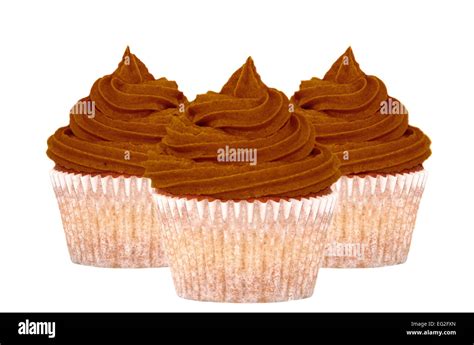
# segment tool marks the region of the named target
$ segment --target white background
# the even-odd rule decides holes
[[[472,7],[469,2],[403,1],[333,1],[324,4],[313,1],[167,1],[143,2],[130,1],[1,1],[0,8],[1,182],[0,195],[0,311],[474,311],[474,282],[473,159],[472,146],[474,118],[473,32]],[[187,301],[176,297],[169,269],[101,269],[72,264],[69,259],[57,205],[49,179],[49,172],[53,164],[45,155],[47,138],[59,127],[67,124],[69,107],[88,93],[95,79],[114,71],[127,44],[156,77],[165,76],[176,81],[190,99],[209,90],[219,91],[230,75],[251,55],[264,82],[291,95],[298,88],[300,80],[322,75],[350,44],[363,70],[384,80],[391,95],[401,100],[410,111],[410,123],[421,128],[431,137],[433,154],[425,165],[430,174],[419,212],[410,255],[406,264],[388,268],[343,270],[321,269],[312,299],[264,305],[254,304],[237,305]]]

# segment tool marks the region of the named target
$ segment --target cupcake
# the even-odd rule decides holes
[[[329,232],[329,237],[323,267],[373,267],[405,263],[408,254],[420,199],[425,186],[426,172],[422,163],[431,155],[429,138],[419,129],[408,124],[408,113],[404,105],[395,98],[389,96],[383,82],[378,77],[366,75],[360,68],[350,47],[332,66],[323,79],[315,78],[301,82],[299,91],[294,94],[293,100],[296,104],[296,113],[306,116],[315,127],[316,141],[329,147],[339,160],[342,176],[335,186],[338,196],[338,203]]]
[[[219,93],[211,92],[198,96],[186,109],[185,113],[173,118],[158,149],[149,153],[145,175],[151,178],[159,213],[164,225],[162,234],[177,294],[183,298],[204,301],[235,302],[271,302],[305,298],[312,295],[325,244],[327,229],[335,202],[334,194],[329,187],[339,178],[338,161],[327,148],[314,145],[315,131],[305,116],[291,112],[288,98],[281,92],[263,84],[250,57],[244,65],[235,72]]]
[[[51,173],[52,183],[58,202],[71,260],[75,263],[103,267],[159,267],[167,264],[160,238],[161,223],[157,217],[151,191],[150,180],[143,177],[144,171],[143,163],[147,158],[147,151],[154,148],[166,133],[165,127],[186,100],[176,83],[163,78],[155,79],[145,66],[127,47],[122,59],[114,72],[99,79],[94,83],[89,95],[76,103],[70,111],[69,125],[58,129],[48,140],[47,156],[56,163]]]

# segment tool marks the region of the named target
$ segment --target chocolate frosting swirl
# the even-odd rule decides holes
[[[317,141],[328,145],[337,156],[341,163],[340,169],[343,174],[374,173],[394,173],[413,168],[422,164],[431,154],[429,138],[419,129],[408,124],[408,115],[399,101],[388,96],[387,90],[383,82],[375,76],[368,76],[360,68],[355,59],[350,46],[332,66],[323,79],[315,78],[301,82],[299,91],[294,94],[293,98],[297,107],[296,112],[309,118],[315,128]],[[393,104],[397,104],[397,111],[390,113],[383,112]]]
[[[282,92],[266,86],[261,80],[256,70],[252,58],[248,58],[245,64],[233,74],[220,93],[210,92],[198,96],[187,108],[185,113],[172,119],[158,151],[149,152],[149,161],[145,162],[146,170],[145,176],[150,177],[155,188],[176,195],[199,195],[221,199],[243,199],[263,197],[298,197],[317,193],[329,187],[339,176],[337,161],[327,148],[314,146],[314,130],[306,116],[289,112],[289,100]],[[242,161],[219,161],[219,150],[226,148],[256,151],[257,164],[253,165]]]
[[[147,151],[154,147],[166,133],[165,127],[177,112],[178,105],[187,101],[175,82],[162,78],[155,80],[146,67],[127,47],[122,59],[117,68],[111,75],[107,75],[97,80],[93,85],[89,96],[78,101],[86,108],[94,109],[93,115],[81,113],[70,113],[70,125],[58,129],[48,140],[47,155],[60,167],[82,173],[107,174],[143,175],[144,169],[141,163],[147,158]]]

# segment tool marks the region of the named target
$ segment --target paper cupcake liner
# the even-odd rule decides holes
[[[71,259],[74,263],[102,267],[161,267],[167,265],[166,258],[161,242],[160,234],[162,225],[158,217],[152,195],[150,180],[145,178],[135,177],[104,177],[69,173],[53,170],[51,176],[53,186],[58,202]]]
[[[423,170],[415,172],[373,177],[341,177],[333,186],[338,195],[338,203],[328,233],[328,240],[325,257],[322,266],[337,268],[362,267],[375,267],[400,264],[406,261],[409,250],[419,204],[425,185],[427,173]]]
[[[163,237],[176,290],[179,296],[188,299],[204,301],[233,302],[272,302],[306,298],[312,295],[324,250],[328,226],[335,203],[335,193],[321,197],[272,201],[238,201],[200,200],[169,196],[156,193],[155,198],[164,226]]]

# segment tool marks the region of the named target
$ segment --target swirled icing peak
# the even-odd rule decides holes
[[[151,177],[154,188],[176,195],[198,195],[221,199],[243,199],[263,197],[296,197],[314,194],[326,189],[338,178],[337,161],[327,148],[314,145],[314,129],[306,117],[289,111],[289,100],[282,92],[265,86],[257,72],[252,59],[248,58],[245,64],[234,73],[219,93],[211,92],[198,96],[187,108],[185,113],[172,119],[159,149],[149,153],[149,161],[145,162],[146,170],[145,176]]]
[[[408,114],[404,106],[396,99],[389,96],[385,85],[379,78],[365,74],[360,68],[350,47],[344,54],[339,57],[322,79],[316,78],[301,82],[299,91],[294,94],[293,99],[297,105],[297,113],[305,116],[311,121],[315,128],[316,140],[324,144],[328,144],[341,162],[341,173],[346,174],[371,173],[394,173],[414,168],[422,164],[431,154],[429,138],[419,129],[408,124]]]
[[[160,141],[166,133],[165,127],[177,112],[178,105],[186,103],[184,95],[179,91],[176,82],[161,78],[156,80],[146,67],[127,47],[122,59],[114,72],[99,79],[93,85],[89,96],[82,99],[71,109],[69,125],[59,129],[48,140],[47,154],[59,167],[83,173],[142,175],[145,170],[141,164],[146,158],[146,152]]]

